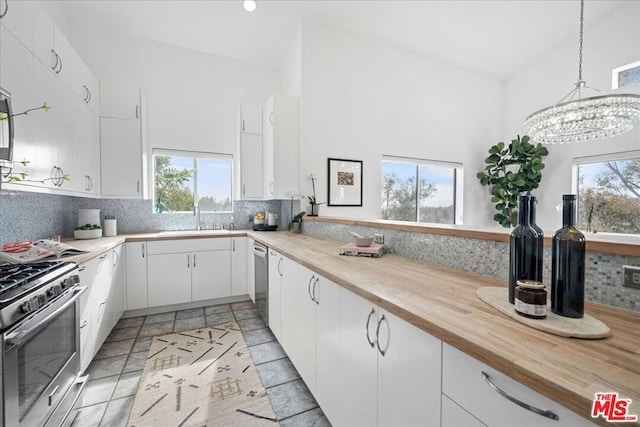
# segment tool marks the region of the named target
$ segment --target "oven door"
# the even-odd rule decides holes
[[[64,293],[50,305],[28,317],[16,326],[2,334],[3,353],[4,425],[19,426],[40,426],[45,424],[78,376],[80,367],[79,352],[79,296],[87,288],[77,287]]]

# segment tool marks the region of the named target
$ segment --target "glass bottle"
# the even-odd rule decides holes
[[[536,196],[530,196],[530,223],[531,227],[535,230],[538,235],[536,239],[536,276],[536,281],[542,282],[543,267],[544,247],[544,235],[543,231],[536,223],[537,201]]]
[[[514,304],[515,296],[515,289],[518,280],[524,279],[531,280],[538,280],[536,268],[537,268],[537,234],[530,224],[530,196],[526,195],[520,195],[518,206],[518,225],[511,231],[510,238],[509,290],[509,302]]]
[[[575,227],[576,221],[576,194],[563,195],[563,227],[554,234],[552,244],[551,310],[561,316],[576,318],[582,318],[584,314],[585,255],[585,236]]]

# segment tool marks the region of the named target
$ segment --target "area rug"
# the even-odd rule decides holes
[[[128,427],[165,426],[278,426],[277,421],[269,399],[237,323],[232,323],[154,337],[148,355],[128,423]]]

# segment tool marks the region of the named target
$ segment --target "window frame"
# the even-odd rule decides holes
[[[420,207],[416,187],[416,221],[401,221],[406,223],[425,224],[463,225],[463,197],[464,175],[464,164],[461,162],[448,161],[444,160],[426,159],[393,155],[383,155],[380,164],[381,169],[380,192],[382,191],[382,184],[384,177],[384,162],[409,164],[415,166],[418,172],[420,166],[450,167],[454,169],[453,199],[454,219],[453,224],[435,223],[423,222],[418,219],[420,218],[419,211]]]
[[[618,67],[612,70],[612,90],[618,89],[622,86],[619,86],[619,77],[620,73],[631,69],[640,68],[640,61],[635,61],[635,62]],[[633,86],[631,85],[625,85],[621,87]]]
[[[207,152],[190,150],[185,150],[158,148],[153,148],[151,155],[151,195],[153,212],[155,213],[156,194],[155,189],[155,169],[156,165],[155,158],[157,156],[184,157],[184,158],[201,159],[228,160],[230,164],[230,190],[231,210],[227,211],[202,211],[202,213],[213,214],[233,214],[235,205],[234,200],[234,164],[235,160],[233,154]],[[200,197],[197,190],[197,167],[195,170],[193,184],[194,206],[196,206],[196,200]],[[181,214],[190,213],[189,211],[169,211],[162,214]]]

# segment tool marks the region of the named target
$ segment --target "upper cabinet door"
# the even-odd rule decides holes
[[[140,121],[141,114],[140,99],[140,88],[117,84],[106,83],[101,81],[100,84],[99,115],[102,117],[116,118],[120,119]]]
[[[54,53],[54,25],[53,23],[45,11],[40,7],[33,7],[33,49],[32,51],[36,58],[50,70],[54,70],[57,66]]]
[[[38,7],[34,2],[24,1],[9,0],[7,13],[1,21],[2,25],[30,51],[33,51],[34,24],[34,9]],[[4,4],[0,6],[0,13],[4,13],[5,9]]]
[[[96,113],[98,112],[99,100],[99,93],[98,82],[88,67],[79,55],[72,49],[70,61],[72,76],[72,85],[70,88],[79,100],[89,107],[90,110]]]
[[[240,106],[240,132],[252,134],[261,135],[263,131],[262,126],[262,106],[258,104],[245,103]]]

